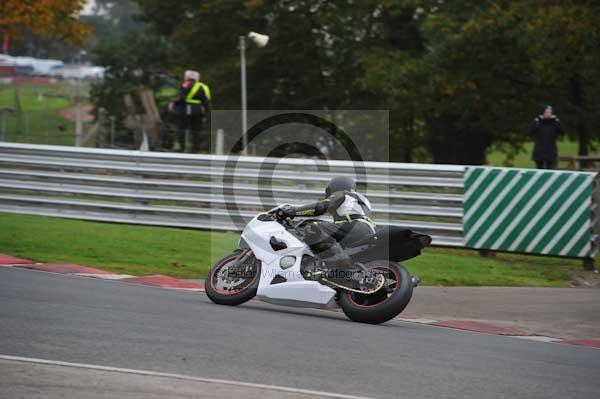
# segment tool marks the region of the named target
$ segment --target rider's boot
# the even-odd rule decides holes
[[[336,251],[332,248],[318,254],[325,263],[327,267],[327,271],[325,278],[338,284],[358,289],[360,284],[356,274],[358,271],[352,263],[349,256],[342,251]]]

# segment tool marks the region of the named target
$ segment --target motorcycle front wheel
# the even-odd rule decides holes
[[[260,262],[250,253],[247,257],[245,252],[237,250],[221,259],[213,265],[205,281],[205,290],[206,294],[212,302],[223,305],[234,306],[241,304],[253,298],[256,294],[258,285],[260,278]],[[233,266],[240,255],[246,256],[245,258],[234,270]]]
[[[387,321],[393,318],[402,312],[411,300],[413,289],[413,284],[409,272],[401,265],[391,261],[384,260],[370,262],[365,265],[368,268],[382,274],[385,278],[385,284],[383,288],[372,294],[362,294],[346,291],[340,292],[339,299],[339,304],[346,316],[353,321],[371,324],[379,324]]]

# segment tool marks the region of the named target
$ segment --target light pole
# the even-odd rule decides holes
[[[239,37],[240,45],[241,92],[242,114],[242,135],[243,145],[242,154],[247,155],[248,138],[247,135],[247,90],[246,67],[246,60],[245,56],[246,46],[246,38],[250,39],[257,47],[262,47],[266,46],[269,40],[269,36],[253,32],[249,32],[248,35]]]
[[[81,68],[83,64],[82,57],[88,53],[84,50],[79,51],[78,62],[79,72],[76,81],[76,115],[75,136],[76,146],[80,147],[84,145],[83,141],[84,137],[83,130],[83,121],[82,98],[81,87],[82,79],[82,75]]]

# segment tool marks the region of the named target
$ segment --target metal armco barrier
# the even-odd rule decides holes
[[[235,231],[241,230],[245,222],[259,212],[281,203],[300,204],[321,198],[327,181],[338,174],[355,176],[373,204],[375,222],[406,227],[432,235],[434,245],[536,253],[585,258],[596,255],[593,174],[576,172],[541,172],[529,170],[442,165],[285,159],[144,152],[26,144],[0,143],[0,212],[7,212],[125,223]]]
[[[257,213],[281,203],[297,204],[322,198],[325,185],[332,176],[357,174],[358,184],[368,183],[367,195],[373,204],[375,222],[403,226],[432,235],[437,245],[462,246],[462,201],[464,168],[459,166],[404,164],[373,162],[327,161],[307,159],[284,159],[163,153],[8,143],[0,143],[0,211],[127,223],[238,231]]]

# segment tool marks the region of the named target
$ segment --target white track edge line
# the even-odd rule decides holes
[[[124,274],[113,274],[91,273],[67,273],[65,274],[70,274],[78,276],[85,277],[95,278],[107,280],[119,280],[123,279],[136,277],[136,276]]]
[[[508,337],[538,342],[553,343],[557,342],[562,340],[559,338],[555,338],[546,336],[536,335],[528,336],[524,336],[508,335]]]
[[[179,374],[159,372],[97,365],[49,360],[34,358],[5,355],[0,355],[0,360],[5,360],[39,364],[46,365],[50,365],[93,370],[150,376],[209,383],[270,390],[316,396],[323,396],[331,398],[346,399],[374,399],[370,397],[332,393],[323,391],[301,389],[274,385],[254,383],[190,376]]]
[[[422,324],[430,324],[439,322],[439,320],[426,318],[403,318],[401,314],[393,319],[397,320],[407,322]]]

